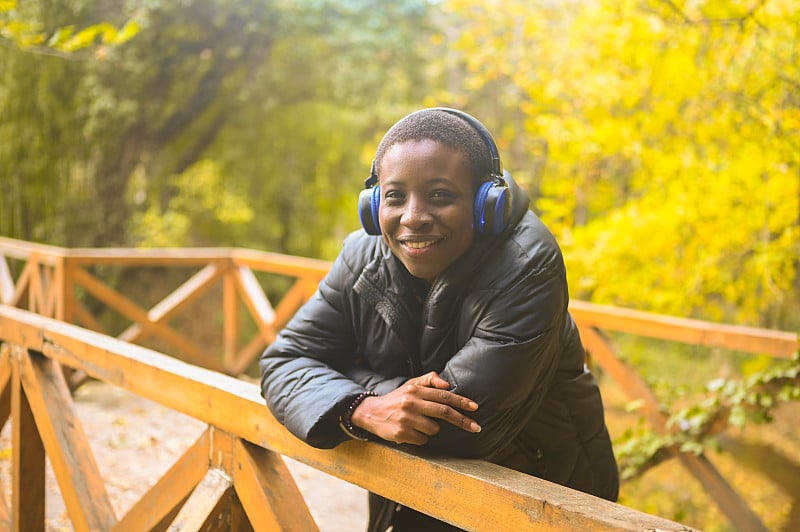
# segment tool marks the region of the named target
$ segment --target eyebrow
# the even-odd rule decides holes
[[[452,181],[440,176],[438,176],[426,180],[425,183],[427,185],[448,184],[448,185],[452,183]],[[395,180],[390,178],[386,180],[384,186],[393,185],[397,186],[400,185],[404,185],[404,181]]]

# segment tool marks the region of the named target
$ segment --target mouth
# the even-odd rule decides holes
[[[441,241],[441,239],[414,240],[413,240],[401,239],[399,241],[402,246],[409,249],[414,250],[424,250],[429,248],[435,245]]]

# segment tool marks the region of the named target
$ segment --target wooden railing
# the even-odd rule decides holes
[[[246,371],[291,316],[312,294],[330,266],[328,262],[242,249],[175,249],[163,250],[113,249],[65,249],[0,238],[0,299],[3,303],[105,333],[109,332],[87,302],[92,302],[104,310],[111,309],[130,324],[116,337],[130,343],[157,342],[168,347],[160,350],[194,365],[236,376]],[[571,309],[593,364],[598,365],[618,383],[630,399],[642,402],[642,412],[656,431],[667,432],[666,417],[648,384],[616,354],[616,349],[604,332],[612,331],[697,345],[713,346],[786,358],[793,356],[798,350],[797,334],[754,328],[717,324],[572,301]],[[766,530],[759,518],[705,456],[671,450],[699,482],[732,523],[741,530]],[[148,308],[125,295],[102,275],[110,268],[132,268],[191,269],[191,276]],[[195,314],[194,318],[213,323],[207,316],[196,316],[199,297],[221,286],[214,314],[222,316],[219,347],[215,350],[199,345],[171,323],[177,317]],[[271,298],[266,295],[258,276],[264,274],[290,280],[289,287]],[[72,364],[68,387],[74,387],[82,375],[94,376],[80,364]],[[254,332],[248,338],[244,331],[248,320]]]
[[[314,449],[294,437],[269,414],[255,384],[186,363],[175,358],[71,325],[7,306],[0,306],[0,414],[2,422],[13,419],[11,505],[0,496],[0,526],[7,530],[27,531],[44,529],[45,457],[49,459],[75,530],[207,530],[222,522],[225,530],[271,530],[310,531],[318,528],[281,456],[288,456],[332,475],[466,529],[491,531],[510,530],[690,530],[685,526],[485,462],[418,455],[375,443],[347,442],[333,450]],[[61,369],[67,366],[208,423],[208,429],[124,515],[118,518],[113,508]]]

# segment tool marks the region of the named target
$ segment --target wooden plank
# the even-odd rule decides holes
[[[752,532],[768,532],[768,528],[763,524],[760,518],[750,507],[747,503],[730,485],[705,455],[697,455],[690,453],[678,453],[681,461],[692,474],[701,484],[705,490],[716,503],[729,520],[738,530]]]
[[[271,327],[275,317],[275,313],[269,301],[265,295],[252,270],[246,267],[239,267],[235,273],[235,279],[243,300],[250,311],[256,323],[265,339],[274,338],[274,331]]]
[[[38,313],[58,319],[62,319],[56,315],[57,303],[59,294],[57,290],[55,279],[55,272],[51,267],[45,266],[41,266],[42,296],[42,310]]]
[[[71,261],[80,265],[114,265],[123,267],[144,266],[191,267],[203,266],[211,262],[229,260],[232,251],[228,248],[155,248],[151,249],[139,248],[70,248],[67,253]]]
[[[32,269],[32,264],[29,262],[25,264],[17,282],[14,293],[11,299],[7,304],[11,306],[19,307],[28,295],[29,293],[30,278]]]
[[[6,304],[10,304],[14,295],[15,284],[7,262],[5,256],[0,256],[0,303]]]
[[[15,532],[44,531],[45,522],[45,452],[26,392],[21,386],[19,360],[23,355],[23,349],[15,345],[13,349],[12,364],[12,465],[12,502],[11,506],[12,520],[11,530]]]
[[[170,531],[187,531],[194,532],[200,530],[212,530],[218,528],[210,525],[226,504],[230,504],[228,499],[231,494],[232,485],[230,479],[218,469],[209,469],[204,477],[194,490],[170,526]]]
[[[223,283],[223,317],[224,321],[223,336],[223,355],[224,365],[230,374],[235,375],[241,373],[233,369],[236,360],[239,338],[239,305],[238,301],[235,275],[234,270],[230,269],[225,272]]]
[[[108,530],[115,524],[116,518],[102,478],[95,462],[90,445],[76,411],[60,365],[56,362],[37,353],[31,353],[20,358],[20,380],[26,394],[42,440],[60,489],[67,511],[74,526],[79,530]]]
[[[41,272],[41,268],[39,262],[37,253],[32,253],[28,261],[27,265],[30,269],[30,276],[28,284],[28,310],[42,314],[42,295]]]
[[[47,263],[52,264],[50,261],[59,256],[63,256],[68,249],[59,247],[36,243],[4,237],[0,237],[0,251],[3,255],[17,259],[27,260],[32,253],[39,253]]]
[[[308,299],[306,281],[299,279],[290,288],[281,299],[277,307],[273,326],[277,329],[282,328],[296,312]]]
[[[654,429],[663,434],[666,430],[666,417],[657,398],[645,381],[628,364],[617,358],[610,343],[597,330],[579,324],[579,329],[582,341],[592,360],[598,363],[621,387],[630,398],[642,401],[641,413]]]
[[[620,360],[614,354],[613,349],[607,340],[592,328],[580,327],[581,337],[592,356],[621,386],[631,399],[639,399],[643,401],[642,413],[656,432],[663,434],[668,432],[667,422],[668,417],[662,410],[653,392],[631,367]],[[668,449],[669,454],[679,457],[688,470],[703,486],[706,491],[732,523],[743,526],[742,530],[765,531],[765,527],[743,498],[739,495],[704,455],[696,455],[689,453],[682,453],[675,447]]]
[[[314,279],[317,284],[327,273],[331,266],[331,262],[316,259],[248,249],[234,248],[231,257],[235,264],[239,266],[245,266],[257,271],[285,275],[291,277],[308,277]]]
[[[207,429],[196,441],[158,481],[155,485],[146,492],[117,524],[113,530],[121,532],[131,530],[150,530],[157,529],[159,524],[168,516],[177,511],[193,490],[204,477],[209,468],[210,446],[210,435]]]
[[[255,530],[279,530],[314,531],[318,528],[288,468],[280,455],[247,442],[237,439],[234,448],[233,481],[236,492]]]
[[[800,349],[800,343],[796,333],[749,327],[713,323],[704,321],[667,316],[616,307],[600,305],[579,301],[571,301],[569,308],[575,320],[585,327],[590,326],[602,329],[625,332],[637,335],[704,346],[717,347],[746,352],[790,358]]]
[[[202,366],[220,371],[224,369],[220,362],[205,352],[193,342],[173,329],[163,324],[150,322],[145,311],[130,300],[109,287],[81,268],[75,268],[75,282],[113,309],[121,313],[127,318],[139,323],[147,332],[157,335],[179,350],[189,361]]]
[[[273,418],[264,403],[257,385],[197,367],[153,351],[14,308],[0,306],[0,337],[30,347],[39,346],[49,356],[63,364],[83,370],[93,376],[201,420],[238,437],[292,458],[364,488],[437,517],[451,519],[457,526],[493,530],[524,530],[535,526],[547,530],[562,530],[565,523],[577,529],[598,530],[688,530],[686,526],[586,495],[540,479],[485,462],[416,455],[395,448],[374,443],[348,442],[332,450],[315,449],[298,440]],[[436,478],[436,484],[421,488],[418,478]]]

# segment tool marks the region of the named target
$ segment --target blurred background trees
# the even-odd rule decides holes
[[[382,133],[406,113],[427,106],[456,106],[480,118],[495,135],[506,167],[531,194],[534,208],[563,244],[573,298],[686,317],[788,330],[800,329],[800,4],[795,0],[569,0],[549,3],[526,0],[319,0],[259,2],[240,0],[122,0],[0,0],[0,235],[63,246],[239,246],[327,259],[335,258],[344,235],[359,227],[355,201]],[[697,356],[687,358],[686,374],[696,370]]]
[[[534,207],[561,240],[568,262],[573,297],[672,314],[787,329],[798,327],[799,279],[800,86],[797,2],[788,0],[708,2],[636,1],[546,2],[466,0],[255,2],[214,0],[127,2],[53,0],[3,4],[0,101],[0,234],[64,246],[153,246],[238,245],[324,258],[334,258],[343,235],[359,226],[354,202],[381,134],[403,114],[424,106],[443,105],[463,108],[483,120],[497,137],[506,166],[534,197]]]

